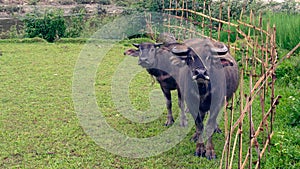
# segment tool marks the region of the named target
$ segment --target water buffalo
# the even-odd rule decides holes
[[[174,120],[172,110],[172,103],[171,90],[177,90],[178,96],[178,104],[181,110],[181,118],[180,125],[184,127],[185,126],[187,125],[187,122],[185,114],[186,111],[183,110],[182,99],[180,90],[178,85],[173,77],[171,76],[166,72],[160,69],[154,68],[149,68],[145,65],[143,66],[143,62],[147,62],[147,60],[142,60],[145,58],[141,57],[139,60],[139,64],[143,67],[146,68],[147,71],[150,75],[154,76],[160,85],[162,91],[166,99],[166,106],[168,111],[167,120],[164,126],[168,126],[174,123]],[[165,50],[169,50],[175,47],[177,43],[175,38],[172,34],[168,33],[162,33],[158,36],[157,41],[159,43],[155,44],[144,44],[141,50],[143,50],[143,54],[148,52],[147,50],[151,48],[151,45],[155,45],[152,47],[157,48],[163,45]],[[124,52],[125,55],[131,55],[129,56],[139,57],[140,51],[139,46],[141,45],[135,44],[133,45],[139,49],[130,49]],[[147,56],[146,59],[148,58]]]
[[[237,87],[227,86],[225,75],[228,73],[223,69],[237,65],[232,57],[219,57],[219,55],[225,55],[229,52],[225,46],[221,47],[208,40],[194,39],[185,41],[183,44],[177,43],[166,45],[150,43],[134,44],[139,49],[135,50],[131,50],[124,52],[130,55],[139,57],[139,64],[146,69],[157,69],[166,72],[167,77],[170,76],[174,78],[181,94],[180,104],[181,112],[184,112],[184,101],[186,102],[187,106],[195,121],[198,140],[195,154],[199,156],[205,156],[209,159],[216,158],[212,141],[212,134],[217,126],[216,119],[224,101],[226,95],[230,97],[232,96],[233,92],[227,92],[225,88],[232,88],[234,92]],[[208,139],[206,146],[204,146],[203,131],[203,120],[207,111],[211,111],[206,128],[206,135]],[[236,70],[233,76],[238,74]]]
[[[230,54],[228,48],[223,43],[213,42],[208,39],[192,39],[184,41],[183,46],[173,48],[172,51],[177,56],[172,58],[172,63],[180,63],[179,67],[183,60],[190,67],[192,77],[197,83],[200,96],[200,106],[198,115],[194,115],[197,131],[194,137],[198,137],[196,152],[196,156],[205,156],[209,159],[216,158],[212,141],[213,130],[217,127],[216,119],[224,101],[224,95],[229,100],[237,89],[239,80],[237,63]],[[206,130],[207,141],[206,148],[204,145],[203,134],[203,120],[207,111],[210,111],[210,116],[207,123]]]

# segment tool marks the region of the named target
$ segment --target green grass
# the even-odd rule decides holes
[[[279,48],[287,49],[288,50],[292,50],[300,41],[300,40],[299,36],[294,36],[300,34],[300,28],[299,30],[300,24],[300,13],[296,14],[278,13],[270,13],[266,15],[265,26],[268,21],[270,21],[270,26],[276,25],[276,41],[278,45]]]
[[[0,59],[0,81],[1,85],[0,92],[0,168],[218,168],[219,160],[208,160],[204,158],[194,157],[195,144],[189,141],[194,129],[189,133],[187,137],[172,149],[157,156],[139,159],[134,159],[115,155],[108,152],[96,144],[91,137],[83,131],[75,111],[72,99],[72,84],[74,67],[84,44],[59,43],[55,44],[43,43],[0,43],[1,54]],[[119,131],[133,137],[150,137],[161,133],[167,129],[163,125],[166,119],[166,110],[157,120],[145,124],[133,123],[119,115],[111,97],[111,79],[117,67],[124,59],[123,53],[130,43],[123,42],[108,52],[101,62],[96,76],[95,89],[97,103],[109,124]],[[267,153],[263,168],[299,168],[299,127],[290,125],[290,111],[293,111],[292,106],[299,101],[299,87],[287,87],[278,85],[277,93],[283,96],[276,113],[275,133],[270,153]],[[133,106],[140,111],[149,108],[148,95],[154,89],[159,89],[158,84],[151,85],[152,79],[148,76],[146,71],[142,71],[135,76],[130,83],[129,88],[130,98]],[[224,133],[214,135],[216,153],[220,160],[224,142]],[[178,108],[175,96],[173,105],[175,117],[178,117]],[[220,121],[223,130],[223,121]],[[253,112],[261,113],[258,110]]]

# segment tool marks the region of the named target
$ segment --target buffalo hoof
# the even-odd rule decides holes
[[[206,150],[206,151],[205,155],[208,160],[216,159],[217,157],[214,151],[215,150]]]
[[[199,157],[205,157],[205,152],[196,152],[195,151],[194,156]]]
[[[174,120],[172,119],[168,119],[164,125],[167,126],[171,126],[174,122]]]
[[[180,122],[180,126],[183,127],[187,127],[188,125],[188,124],[187,120],[181,120]]]
[[[203,143],[198,143],[196,147],[196,151],[194,155],[200,157],[205,157],[206,156],[206,152],[205,147]]]
[[[218,126],[214,131],[214,133],[220,133],[218,134],[222,133],[222,131]]]

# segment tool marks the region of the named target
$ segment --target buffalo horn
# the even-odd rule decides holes
[[[212,46],[211,51],[219,54],[225,53],[224,54],[228,52],[228,47],[227,49],[226,45],[222,45],[224,46],[221,48],[213,47]]]

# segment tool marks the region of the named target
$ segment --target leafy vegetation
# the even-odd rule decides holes
[[[52,42],[56,39],[63,37],[66,31],[66,26],[62,11],[57,10],[51,11],[46,11],[45,14],[41,15],[35,14],[37,13],[31,14],[27,14],[25,18],[23,19],[25,30],[25,37],[32,38],[36,37],[40,37],[50,42]]]
[[[299,30],[300,22],[300,13],[293,14],[285,13],[279,12],[281,13],[268,13],[266,16],[271,24],[271,25],[275,25],[277,30],[276,35],[276,39],[277,45],[281,48],[289,50],[293,49],[300,41],[299,37],[294,35],[300,34],[300,28]]]

